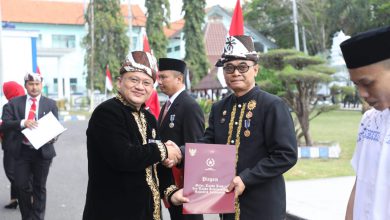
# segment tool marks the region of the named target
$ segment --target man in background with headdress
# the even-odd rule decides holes
[[[286,211],[286,203],[285,182],[282,174],[294,166],[297,160],[297,143],[292,118],[288,108],[282,99],[261,90],[254,82],[259,70],[258,58],[251,36],[240,35],[227,37],[223,53],[216,65],[222,67],[227,85],[234,93],[213,104],[209,119],[209,125],[201,142],[216,144],[228,144],[236,146],[236,175],[231,182],[227,191],[234,191],[236,199],[235,208],[235,214],[224,214],[222,219],[259,220],[278,220],[285,219]]]
[[[156,70],[157,64],[155,58],[150,53],[141,51],[132,51],[120,68],[117,84],[118,93],[115,97],[104,102],[95,109],[88,124],[87,133],[88,174],[89,176],[85,207],[83,216],[83,220],[120,220],[124,219],[145,220],[161,220],[161,199],[164,198],[173,205],[178,205],[186,201],[175,185],[170,170],[162,166],[163,161],[170,167],[180,162],[181,158],[180,148],[171,141],[162,142],[157,131],[157,122],[154,116],[148,111],[144,109],[145,102],[151,94],[156,76]]]
[[[9,209],[16,209],[18,205],[17,198],[17,193],[16,188],[14,182],[14,178],[15,174],[14,167],[15,161],[13,157],[10,152],[9,146],[11,145],[8,143],[13,141],[6,134],[2,133],[2,148],[4,152],[3,157],[3,164],[5,173],[10,182],[10,200],[9,204],[5,205],[4,208]],[[3,93],[8,101],[16,97],[25,95],[25,92],[23,86],[14,81],[10,81],[3,84]],[[2,113],[4,109],[8,108],[8,104],[4,104]],[[3,126],[0,126],[0,132],[3,132]]]
[[[169,98],[162,108],[160,113],[158,122],[159,126],[159,131],[162,141],[170,140],[174,142],[179,146],[183,146],[187,143],[193,143],[203,136],[205,124],[204,121],[204,114],[198,103],[185,90],[185,81],[186,63],[181,60],[169,58],[159,58],[159,76],[158,81],[160,90],[169,97]],[[203,220],[203,215],[182,215],[182,206],[171,206],[169,209],[171,220]],[[172,172],[174,176],[176,186],[183,189],[184,172],[183,168],[173,167]]]
[[[2,125],[7,135],[12,141],[9,142],[9,148],[12,155],[15,159],[15,184],[18,194],[19,205],[23,220],[27,219],[42,220],[44,219],[46,203],[46,183],[50,165],[56,154],[53,145],[54,140],[47,143],[37,150],[31,144],[21,131],[26,128],[36,128],[38,125],[37,120],[46,114],[52,112],[54,116],[58,118],[58,110],[55,101],[41,95],[43,78],[37,73],[27,73],[24,78],[27,95],[17,97],[9,101],[2,115],[3,124]]]
[[[356,174],[356,179],[350,197],[347,208],[346,219],[365,219],[386,220],[390,219],[390,129],[390,33],[390,26],[371,30],[358,34],[345,41],[340,45],[350,76],[351,81],[355,84],[359,91],[360,96],[373,108],[365,112],[361,120],[355,151],[351,161],[354,170]]]

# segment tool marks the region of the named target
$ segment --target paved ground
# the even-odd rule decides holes
[[[86,142],[85,132],[88,120],[82,120],[80,121],[67,121],[62,123],[68,130],[63,133],[56,144],[57,157],[54,160],[49,174],[47,186],[47,203],[46,220],[77,220],[81,219],[84,205],[87,180],[87,173]],[[318,180],[296,181],[287,182],[286,186],[287,190],[287,209],[290,213],[305,219],[330,219],[334,220],[343,219],[347,200],[353,183],[353,177],[344,177],[340,178],[324,179]],[[0,220],[16,220],[21,219],[19,210],[6,210],[2,208],[8,201],[9,197],[9,183],[5,176],[3,168],[0,164]],[[205,220],[218,220],[217,215],[206,215]],[[163,210],[165,220],[169,219],[167,211]],[[0,151],[0,158],[2,161],[2,151]]]
[[[72,121],[63,123],[68,130],[63,133],[56,144],[57,157],[54,158],[52,166],[50,169],[47,185],[47,202],[46,219],[51,220],[66,220],[81,219],[85,197],[87,178],[87,166],[85,140],[85,130],[87,125],[87,121]],[[9,196],[9,183],[5,176],[3,168],[1,165],[0,174],[0,220],[8,220],[21,219],[19,210],[6,210],[1,207],[8,202]]]
[[[292,181],[286,182],[287,198],[287,211],[290,213],[303,219],[318,220],[340,220],[344,219],[347,204],[352,187],[354,183],[355,177],[337,177],[339,178],[318,179],[312,180]]]

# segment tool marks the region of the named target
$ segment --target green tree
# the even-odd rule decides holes
[[[291,18],[292,14],[291,4],[291,0],[255,0],[251,1],[245,1],[244,6],[243,4],[244,19],[247,23],[253,27],[258,30],[264,35],[270,39],[273,39],[280,48],[292,48],[294,45],[294,40],[292,40],[294,35],[292,22]]]
[[[324,64],[326,63],[322,58],[305,55],[303,53],[292,50],[277,49],[261,55],[260,59],[261,63],[260,64],[266,68],[276,71],[278,77],[281,81],[284,88],[284,92],[280,94],[286,101],[296,116],[297,138],[299,141],[303,138],[307,146],[311,146],[313,143],[309,130],[309,122],[314,118],[323,112],[336,108],[336,106],[323,106],[317,105],[318,102],[317,89],[320,83],[328,83],[331,79],[330,75],[332,75],[335,71]]]
[[[369,0],[348,0],[342,1],[336,0],[332,0],[329,2],[329,6],[326,11],[324,11],[329,18],[333,18],[328,22],[329,27],[331,27],[331,32],[333,33],[337,31],[342,30],[347,34],[352,34],[366,30],[372,27],[371,20],[372,22],[372,10],[370,5]]]
[[[326,53],[331,44],[331,40],[334,33],[341,30],[350,35],[367,30],[371,28],[388,25],[390,22],[390,2],[386,0],[296,0],[298,8],[298,23],[300,31],[299,36],[302,37],[302,27],[305,27],[306,43],[309,53],[312,54]],[[294,44],[294,36],[292,20],[292,5],[291,0],[253,0],[246,3],[243,8],[245,19],[249,24],[269,38],[275,40],[275,43],[281,48],[293,48]]]
[[[331,41],[332,33],[333,33],[328,24],[333,18],[326,16],[328,15],[322,11],[326,11],[329,6],[328,0],[309,0],[305,1],[297,1],[298,6],[299,10],[299,21],[300,27],[305,27],[305,31],[307,48],[310,54],[324,53],[330,45]],[[302,28],[300,31],[302,32]]]
[[[370,0],[372,8],[373,13],[372,16],[373,16],[372,23],[373,21],[373,26],[377,26],[377,27],[381,26],[385,26],[390,24],[390,1],[386,0]]]
[[[105,71],[106,65],[109,65],[113,78],[118,76],[121,63],[125,58],[128,53],[129,41],[128,37],[126,34],[127,29],[122,15],[120,12],[120,0],[94,0],[93,4],[89,4],[85,19],[88,24],[89,29],[87,34],[84,38],[82,44],[84,48],[86,48],[85,62],[87,67],[87,82],[92,82],[93,88],[102,91],[105,89]],[[93,28],[94,35],[94,45],[92,45],[91,39],[92,29]],[[93,5],[93,23],[92,22],[91,8]],[[94,49],[93,56],[93,65],[92,62],[92,48]],[[92,69],[94,69],[94,73],[90,73]]]
[[[183,9],[181,10],[185,12],[184,18],[185,20],[184,30],[185,48],[185,60],[192,74],[192,81],[195,85],[201,78],[207,74],[209,66],[209,64],[206,56],[204,38],[204,34],[202,30],[202,26],[204,22],[205,12],[204,8],[206,4],[204,0],[183,0]]]
[[[147,13],[146,30],[150,46],[154,54],[157,59],[159,58],[166,57],[166,49],[168,44],[168,40],[164,34],[164,24],[169,25],[170,9],[169,0],[145,0],[145,6],[147,9]]]
[[[275,70],[270,69],[262,67],[261,67],[259,73],[256,78],[256,82],[260,87],[263,90],[275,95],[280,96],[282,95],[285,90],[285,89],[282,84],[282,82],[277,75]]]
[[[293,48],[295,44],[293,39],[294,37],[294,33],[292,21],[292,4],[291,0],[253,0],[243,7],[246,21],[270,39],[274,39],[277,45],[282,48]],[[325,51],[328,40],[330,35],[327,29],[327,21],[328,19],[323,11],[328,7],[327,1],[321,0],[307,0],[303,1],[297,0],[298,14],[299,35],[301,38],[302,32],[302,27],[305,27],[306,41],[307,47],[310,54],[316,54]],[[301,49],[303,43],[301,41]]]

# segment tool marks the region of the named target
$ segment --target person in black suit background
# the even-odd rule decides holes
[[[164,105],[161,110],[159,117],[159,130],[162,141],[173,140],[178,146],[182,146],[186,143],[194,143],[198,138],[202,137],[205,127],[204,118],[204,114],[198,103],[185,91],[184,78],[186,67],[185,61],[169,58],[159,58],[159,77],[158,81],[160,89],[163,93],[169,96],[169,100]],[[172,220],[199,220],[203,219],[203,215],[182,215],[182,206],[171,206],[169,209],[170,215]],[[184,173],[182,168],[173,167],[172,170],[177,188],[183,188],[183,183]]]
[[[21,214],[23,220],[38,219],[43,220],[44,218],[46,203],[46,182],[52,160],[56,155],[54,148],[54,139],[47,143],[37,150],[30,144],[21,131],[25,128],[34,128],[38,126],[36,120],[42,117],[51,111],[55,117],[58,118],[58,109],[55,101],[41,95],[43,79],[40,74],[34,73],[27,73],[24,78],[27,95],[21,96],[13,99],[9,101],[8,106],[3,113],[2,118],[3,122],[2,125],[9,138],[14,141],[9,143],[10,152],[15,159],[15,184],[17,191]]]
[[[10,152],[9,145],[8,143],[13,140],[7,138],[6,134],[2,133],[2,148],[4,152],[3,157],[3,164],[5,173],[10,182],[10,200],[9,204],[5,205],[4,208],[9,209],[16,209],[18,205],[17,198],[17,194],[14,182],[14,159]],[[14,81],[10,81],[3,84],[3,93],[8,101],[16,97],[25,95],[25,92],[23,86]],[[4,109],[8,108],[8,104],[3,105],[3,113]],[[0,132],[3,132],[3,126],[0,126]]]

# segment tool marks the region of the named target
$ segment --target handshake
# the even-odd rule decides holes
[[[179,165],[182,159],[182,155],[179,147],[173,142],[169,140],[168,141],[164,143],[166,147],[167,151],[168,158],[163,161],[162,164],[167,167],[170,168],[177,165],[178,163]]]

